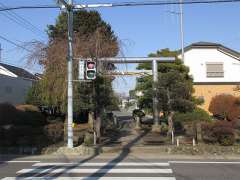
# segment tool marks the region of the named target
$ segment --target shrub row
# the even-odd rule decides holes
[[[64,127],[63,123],[61,122],[51,124],[47,125],[38,127],[26,126],[12,126],[9,128],[0,127],[0,147],[9,146],[26,146],[24,145],[31,146],[44,147],[44,146],[62,141],[63,141]]]
[[[29,105],[25,105],[19,106],[17,108],[10,104],[5,103],[1,103],[3,104],[0,104],[0,126],[7,125],[21,126],[22,125],[26,126],[27,125],[35,127],[46,125],[46,120],[44,116],[39,112],[37,107]]]
[[[234,129],[232,123],[225,121],[221,120],[223,121],[218,121],[214,123],[208,123],[202,124],[202,134],[203,140],[207,143],[218,143],[225,146],[233,145],[235,141]]]

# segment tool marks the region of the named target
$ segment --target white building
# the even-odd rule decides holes
[[[7,102],[15,105],[25,103],[25,99],[27,94],[30,87],[32,87],[33,82],[37,80],[37,78],[32,74],[25,70],[24,69],[13,66],[6,64],[0,63],[0,103]]]
[[[240,85],[240,53],[236,51],[226,47],[220,44],[215,43],[203,42],[199,42],[190,45],[185,48],[184,59],[184,64],[189,67],[190,73],[194,80],[195,95],[204,98],[205,102],[203,108],[207,110],[212,97],[218,94],[226,93],[236,95],[240,95],[239,91],[235,91],[237,85]],[[178,56],[181,58],[181,55]]]

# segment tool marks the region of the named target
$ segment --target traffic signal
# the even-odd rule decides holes
[[[86,79],[91,80],[97,79],[96,78],[96,72],[97,74],[96,69],[96,62],[94,61],[87,61],[86,64]]]

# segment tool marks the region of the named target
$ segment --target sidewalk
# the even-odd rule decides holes
[[[109,159],[109,160],[117,158],[123,155],[121,154],[123,153],[101,153],[103,154],[88,156],[83,156],[66,154],[54,155],[43,155],[25,156],[5,155],[0,155],[0,161],[42,161],[46,160],[69,161],[76,161],[84,159],[94,160],[98,160]],[[169,155],[158,153],[142,153],[138,152],[140,153],[130,153],[125,156],[124,160],[137,160],[135,159],[156,160],[240,160],[240,156],[236,155]]]

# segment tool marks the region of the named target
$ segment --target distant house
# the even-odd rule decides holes
[[[37,79],[34,75],[27,71],[21,68],[6,64],[0,63],[0,103],[6,102],[10,103],[14,105],[25,103],[25,99],[29,89],[30,88],[32,87],[33,81],[34,83]]]
[[[236,90],[236,87],[240,85],[240,53],[236,51],[226,47],[220,44],[207,42],[198,42],[185,47],[184,60],[184,64],[189,67],[190,73],[193,77],[194,81],[195,96],[203,99],[205,103],[204,103],[202,107],[207,111],[212,97],[216,96],[215,95],[224,93],[239,96],[240,92]],[[179,53],[179,59],[181,56]]]

